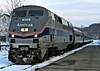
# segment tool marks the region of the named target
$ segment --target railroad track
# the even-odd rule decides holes
[[[4,54],[1,56],[7,56],[9,54]]]
[[[8,64],[10,65],[6,65],[2,67],[0,67],[0,70],[11,66],[16,64]]]
[[[8,58],[8,54],[2,54],[0,58],[0,60],[5,59],[3,58]]]

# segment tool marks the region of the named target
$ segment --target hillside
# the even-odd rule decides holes
[[[100,37],[100,23],[96,23],[92,24],[88,27],[84,27],[84,31],[87,31],[89,35],[90,34],[92,36],[96,37]]]

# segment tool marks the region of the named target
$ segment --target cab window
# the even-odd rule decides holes
[[[30,10],[28,14],[28,16],[43,16],[43,10]]]
[[[13,13],[13,17],[25,17],[27,13],[27,11],[14,11]]]

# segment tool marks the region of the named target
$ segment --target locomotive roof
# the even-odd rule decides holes
[[[74,26],[74,31],[77,32],[82,33],[81,29],[79,29],[75,27]]]
[[[25,10],[30,9],[32,9],[34,7],[35,8],[39,8],[47,10],[49,10],[45,8],[40,6],[32,5],[25,5],[27,6],[23,6],[13,9],[16,10],[27,9]]]

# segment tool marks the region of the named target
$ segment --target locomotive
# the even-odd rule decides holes
[[[9,28],[9,40],[10,46],[8,58],[11,62],[19,64],[34,64],[32,63],[43,61],[48,59],[52,56],[54,56],[62,54],[66,52],[75,48],[77,48],[74,46],[79,46],[81,44],[85,43],[84,40],[83,34],[81,30],[79,31],[75,30],[70,22],[59,16],[55,14],[49,10],[45,8],[40,6],[28,5],[29,6],[24,6],[16,8],[12,11],[11,18],[11,20]],[[90,39],[89,37],[88,39]]]

